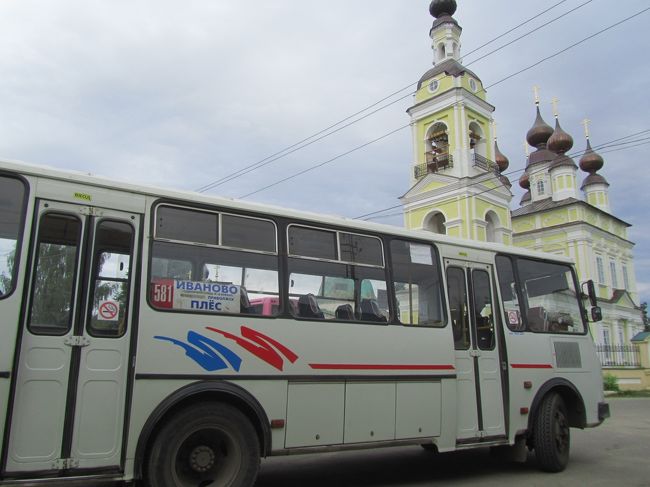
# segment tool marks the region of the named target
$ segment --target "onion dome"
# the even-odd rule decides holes
[[[456,0],[433,0],[429,7],[430,14],[435,18],[439,18],[444,15],[453,16],[457,8]]]
[[[528,190],[530,187],[529,175],[525,171],[520,178],[519,180],[519,184],[521,188]]]
[[[559,154],[564,154],[568,151],[573,147],[573,138],[561,128],[559,121],[560,120],[556,118],[555,130],[547,142],[547,146],[550,150]]]
[[[603,158],[592,149],[589,139],[587,139],[587,147],[584,153],[579,162],[581,169],[585,172],[592,174],[594,174],[603,167],[604,163]]]
[[[498,167],[500,172],[503,173],[509,166],[509,161],[507,157],[499,151],[498,144],[495,140],[495,161]]]
[[[500,175],[499,178],[500,181],[505,187],[510,188],[512,187],[512,184],[508,177],[504,175]]]
[[[553,128],[548,125],[543,119],[538,106],[537,107],[537,111],[535,123],[527,133],[526,139],[531,146],[541,148],[545,145],[553,133]]]
[[[522,197],[520,201],[520,206],[523,206],[531,201],[531,193],[529,189]]]
[[[460,28],[456,20],[452,16],[456,11],[457,5],[455,0],[433,0],[430,5],[429,10],[430,14],[435,18],[431,30],[432,30],[441,25],[448,23],[453,24]]]

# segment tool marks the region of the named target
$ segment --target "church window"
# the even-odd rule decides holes
[[[627,266],[622,266],[622,270],[624,286],[626,290],[629,290],[629,280]]]
[[[545,193],[545,185],[543,180],[541,180],[537,182],[537,191],[539,195],[544,195]]]
[[[598,275],[598,282],[601,284],[605,284],[605,278],[603,261],[602,257],[598,256],[596,258],[597,271]]]
[[[477,85],[476,81],[472,78],[470,78],[469,81],[469,85],[472,91],[476,92],[477,90]]]
[[[497,228],[499,224],[499,218],[494,212],[490,211],[485,215],[486,225],[486,240],[489,242],[500,242],[497,233]]]
[[[618,287],[618,281],[616,269],[616,264],[614,260],[610,261],[610,270],[612,282],[612,287],[617,289]]]
[[[609,327],[605,326],[604,325],[601,329],[602,344],[606,346],[610,346],[610,334]]]
[[[429,92],[433,93],[437,91],[439,87],[439,81],[435,79],[433,80],[431,80],[428,86],[428,88]]]
[[[425,220],[424,225],[424,229],[432,232],[438,234],[446,234],[446,226],[445,224],[446,220],[444,215],[440,212],[436,212],[429,215]]]

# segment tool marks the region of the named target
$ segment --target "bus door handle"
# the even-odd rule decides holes
[[[90,339],[85,336],[80,336],[72,335],[64,338],[64,344],[73,347],[84,347],[90,345]]]
[[[469,356],[470,355],[472,357],[480,357],[481,355],[480,351],[478,350],[470,350]]]

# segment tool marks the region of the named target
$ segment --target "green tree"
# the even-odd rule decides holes
[[[7,260],[5,269],[2,269],[0,275],[0,296],[4,295],[10,291],[12,287],[12,282],[13,270],[15,262],[16,243],[14,240],[13,248],[7,252],[6,260]]]
[[[642,315],[643,323],[645,327],[645,331],[646,331],[650,332],[650,322],[648,317],[647,310],[648,305],[647,302],[643,302],[640,307],[642,312]]]
[[[32,302],[31,317],[30,321],[32,325],[50,327],[67,328],[69,324],[72,302],[73,289],[76,265],[77,247],[73,245],[41,242],[38,249],[38,261],[36,273],[34,278]]]

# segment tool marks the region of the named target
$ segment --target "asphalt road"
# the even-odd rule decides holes
[[[650,399],[609,399],[612,416],[599,428],[583,430],[572,429],[571,459],[568,467],[563,473],[551,474],[538,471],[533,453],[525,464],[510,463],[490,456],[488,449],[433,455],[416,446],[349,452],[270,458],[263,461],[256,487],[381,487],[472,486],[540,486],[650,486]]]

